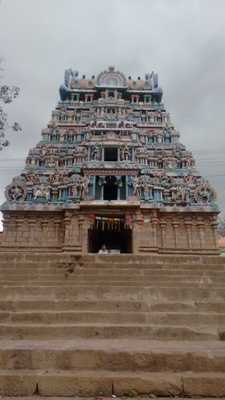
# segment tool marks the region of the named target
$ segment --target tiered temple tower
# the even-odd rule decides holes
[[[179,142],[179,133],[172,123],[162,101],[162,90],[159,86],[157,74],[153,72],[142,78],[133,79],[110,67],[107,71],[102,72],[96,77],[87,78],[70,69],[66,71],[64,83],[60,88],[60,100],[46,129],[42,130],[42,140],[29,152],[24,170],[6,189],[7,202],[2,206],[4,217],[4,233],[0,249],[70,251],[77,253],[97,252],[103,243],[113,251],[128,252],[136,254],[156,252],[163,253],[217,253],[217,247],[215,230],[218,211],[215,202],[215,193],[208,183],[197,172],[192,154]]]

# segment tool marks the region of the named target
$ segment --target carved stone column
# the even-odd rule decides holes
[[[64,239],[64,243],[63,247],[64,251],[81,252],[81,246],[83,238],[82,235],[82,230],[80,224],[80,218],[77,212],[70,211],[66,211],[65,213],[64,220],[64,232],[65,230]]]
[[[49,240],[48,227],[48,220],[45,219],[41,221],[42,237],[42,242],[46,247],[46,242],[47,244]],[[34,230],[34,236],[36,236],[35,233],[36,233]]]
[[[15,221],[15,230],[16,234],[15,241],[17,245],[18,246],[20,242],[21,235],[20,234],[21,221],[17,219]]]
[[[217,217],[216,217],[214,218],[213,218],[211,223],[210,224],[209,228],[211,229],[213,241],[213,248],[216,250],[218,250],[218,245],[217,228],[218,224],[217,221]]]
[[[79,216],[79,235],[81,242],[81,246],[82,254],[87,254],[89,251],[89,229],[90,229],[92,224],[92,220],[88,217]]]
[[[205,245],[204,243],[205,239],[204,230],[204,223],[203,221],[199,219],[197,222],[197,225],[199,233],[199,237],[200,249],[204,249]]]
[[[153,239],[153,246],[156,250],[158,247],[158,234],[159,220],[156,214],[154,214],[151,222],[152,222]]]
[[[188,249],[191,250],[192,250],[192,222],[188,220],[186,221],[185,222],[186,229],[187,239]]]
[[[64,246],[66,246],[70,243],[71,233],[71,214],[72,216],[71,212],[66,211],[65,213],[64,220],[64,230],[65,234],[64,235]]]
[[[161,237],[161,245],[162,251],[165,247],[166,249],[166,231],[167,223],[165,221],[161,221],[160,223]]]
[[[179,227],[179,223],[175,221],[176,222],[172,222],[173,230],[174,236],[173,234],[174,238],[174,246],[176,250],[178,247],[178,243],[177,228]]]

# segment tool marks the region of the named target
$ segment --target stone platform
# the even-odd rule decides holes
[[[38,396],[79,396],[83,397],[116,395],[121,396],[204,397],[225,397],[225,259],[217,256],[138,256],[130,255],[76,256],[67,254],[13,253],[1,253],[0,269],[0,396],[25,396],[34,399]]]

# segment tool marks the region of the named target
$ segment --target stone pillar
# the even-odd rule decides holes
[[[89,145],[88,150],[88,161],[92,160],[91,159],[91,148]]]
[[[165,221],[161,221],[163,222],[160,222],[161,238],[161,247],[162,249],[166,248],[166,231],[167,223]]]
[[[41,221],[42,235],[42,244],[43,242],[46,246],[46,242],[47,243],[49,239],[48,230],[48,222],[47,220],[43,220]]]
[[[158,215],[154,215],[152,219],[152,224],[153,240],[153,246],[156,250],[158,247],[158,234],[157,234],[158,232],[159,220],[157,216]]]
[[[133,231],[133,235],[132,239],[133,245],[133,254],[137,254],[139,253],[140,241],[140,226],[142,223],[142,214],[137,212],[134,216]]]
[[[125,198],[127,201],[128,197],[128,176],[125,176]]]
[[[204,225],[203,221],[199,220],[198,222],[197,220],[197,225],[199,233],[199,239],[200,245],[200,249],[204,249],[205,246],[204,245],[205,236],[204,233]]]
[[[22,225],[22,220],[17,218],[15,223],[16,227],[15,225],[16,235],[16,242],[17,246],[20,246],[21,244],[21,238],[22,240],[21,234],[21,230],[23,223]]]
[[[65,231],[64,238],[64,245],[70,242],[70,226],[71,214],[69,212],[65,212],[64,223],[64,233]]]
[[[75,213],[72,211],[67,211],[65,212],[64,221],[64,240],[63,251],[79,252],[80,254],[81,250],[82,236],[80,225],[80,220],[77,212]]]
[[[211,227],[213,239],[213,244],[215,249],[218,249],[218,245],[217,230],[217,225],[218,225],[216,221],[215,220],[212,224],[211,222]]]
[[[174,246],[176,250],[179,246],[178,245],[178,243],[177,228],[179,227],[179,223],[175,222],[172,223],[173,228],[174,238]]]
[[[29,236],[28,245],[32,244],[34,241],[34,234],[35,220],[33,219],[29,219],[28,222],[28,228]],[[41,234],[42,236],[42,231]]]
[[[81,243],[81,253],[83,254],[87,254],[88,252],[88,237],[89,223],[87,219],[86,219],[82,216],[81,215],[78,219],[78,231],[79,243]]]
[[[187,238],[188,250],[192,250],[192,222],[190,221],[185,221],[186,230]]]

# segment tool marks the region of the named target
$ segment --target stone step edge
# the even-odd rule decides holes
[[[223,357],[222,350],[225,358],[225,343],[219,340],[211,340],[206,342],[199,340],[192,342],[185,340],[182,341],[178,340],[169,341],[168,343],[161,340],[125,338],[116,339],[116,338],[103,339],[91,338],[85,338],[67,339],[63,338],[61,339],[42,340],[38,339],[14,339],[0,339],[0,353],[13,350],[26,351],[37,351],[41,350],[46,351],[83,351],[95,350],[110,353],[115,351],[125,353],[129,352],[136,353],[157,354],[162,352],[166,354],[184,353],[185,354],[190,352],[203,354],[206,351],[207,356],[211,356],[211,352],[219,352],[218,355]]]
[[[225,293],[225,287],[223,282],[219,285],[208,284],[204,285],[198,284],[196,281],[196,285],[191,284],[187,285],[176,285],[174,282],[174,285],[162,285],[152,283],[151,285],[135,284],[130,285],[125,282],[125,284],[117,284],[115,285],[111,284],[105,285],[105,288],[103,287],[101,282],[97,283],[89,284],[80,284],[82,283],[73,284],[69,282],[66,285],[59,282],[56,286],[55,284],[49,285],[50,284],[44,285],[39,284],[33,285],[29,285],[29,281],[23,284],[8,285],[0,282],[0,288],[3,289],[30,289],[28,290],[35,289],[49,289],[53,288],[58,289],[66,289],[70,288],[72,289],[87,288],[91,290],[100,288],[103,292],[106,287],[108,291],[108,289],[112,288],[112,290],[116,288],[139,289],[158,289],[181,290],[185,289],[190,290],[190,289],[203,291],[207,289],[208,290],[213,290],[214,292],[218,291],[224,293]]]
[[[154,340],[158,338],[161,340],[195,340],[200,338],[205,341],[218,340],[225,341],[225,329],[221,328],[219,329],[207,326],[201,327],[199,330],[199,326],[188,327],[183,325],[171,325],[149,324],[115,324],[91,323],[87,324],[81,323],[75,323],[71,324],[65,323],[58,324],[54,323],[50,324],[24,323],[5,323],[0,323],[0,337],[4,339],[6,338],[13,339],[29,338],[31,339],[40,337],[44,339],[70,337],[72,333],[73,337],[83,338],[94,337],[98,336],[104,338],[132,338],[137,337],[143,339],[147,339],[148,338]]]
[[[164,329],[164,330],[172,328],[173,329],[180,329],[184,328],[184,329],[192,331],[192,329],[197,329],[197,331],[201,333],[206,333],[202,330],[206,328],[205,324],[203,327],[199,325],[194,325],[189,326],[183,325],[163,324],[161,325],[157,323],[134,323],[130,322],[126,323],[115,323],[107,322],[109,323],[101,322],[77,322],[65,323],[64,321],[60,323],[59,322],[55,323],[40,323],[36,322],[32,323],[18,322],[13,322],[7,321],[5,322],[0,322],[0,327],[19,327],[17,328],[26,327],[32,328],[39,327],[69,327],[93,327],[108,328],[112,327],[120,328],[118,327],[124,328],[122,327],[129,328],[145,328]],[[218,327],[214,325],[209,327],[212,329],[208,329],[211,333],[214,327],[214,331],[218,331]],[[225,332],[225,324],[224,327]]]
[[[67,400],[72,397],[70,396],[50,396],[36,395],[32,395],[30,396],[1,396],[1,400]],[[76,395],[76,397],[73,397],[73,400],[131,400],[131,397],[125,396],[124,395],[120,397],[119,397],[115,395],[107,395],[107,399],[105,396],[97,395],[99,396],[91,396],[85,397]],[[141,395],[141,394],[137,396],[139,397],[132,396],[132,400],[149,400],[153,399],[162,400],[171,400],[171,397],[161,397],[153,395]],[[213,398],[198,396],[197,398],[196,396],[192,397],[188,396],[189,400],[193,399],[194,400],[225,400],[225,397],[213,397]],[[176,400],[187,400],[187,397],[180,397],[176,396]]]
[[[165,311],[151,310],[151,306],[147,311],[140,310],[122,310],[124,311],[117,310],[81,310],[77,309],[57,310],[42,309],[36,310],[26,310],[22,311],[14,310],[0,310],[0,317],[7,316],[16,315],[20,316],[22,315],[26,316],[31,315],[35,315],[35,316],[44,314],[51,315],[65,315],[69,314],[80,315],[95,315],[99,316],[99,315],[103,316],[113,315],[124,316],[128,315],[141,316],[164,316],[165,313],[168,317],[172,316],[176,316],[180,317],[183,316],[187,317],[196,316],[206,317],[210,315],[216,317],[225,317],[225,312],[221,312],[209,311],[177,311]],[[225,302],[224,304],[224,311],[225,311]]]
[[[4,298],[0,300],[0,305],[5,304],[14,305],[30,303],[30,302],[35,303],[47,303],[50,305],[57,305],[71,303],[75,305],[88,305],[92,304],[97,305],[113,305],[115,306],[119,304],[126,305],[130,305],[147,306],[149,310],[153,306],[159,305],[163,306],[172,305],[185,306],[196,307],[204,305],[223,306],[225,305],[225,301],[214,301],[210,299],[210,301],[203,300],[203,301],[199,300],[199,301],[195,300],[191,301],[192,300],[183,301],[173,300],[169,300],[160,302],[156,302],[152,304],[148,305],[145,300],[139,300],[141,301],[130,299],[132,300],[125,300],[121,299],[117,300],[109,300],[105,299],[97,300],[88,300],[84,299],[84,300],[63,299],[58,298],[56,299],[52,299],[38,298],[35,296],[27,296],[26,298],[18,299],[6,299]]]
[[[104,370],[92,371],[87,370],[81,371],[63,371],[51,370],[47,371],[43,370],[32,371],[26,370],[15,371],[5,370],[0,370],[0,395],[20,396],[38,394],[48,396],[100,395],[126,395],[130,397],[140,394],[153,394],[157,396],[198,396],[221,397],[225,395],[224,373],[193,373],[189,372],[179,373],[158,373],[119,371],[118,373]]]

